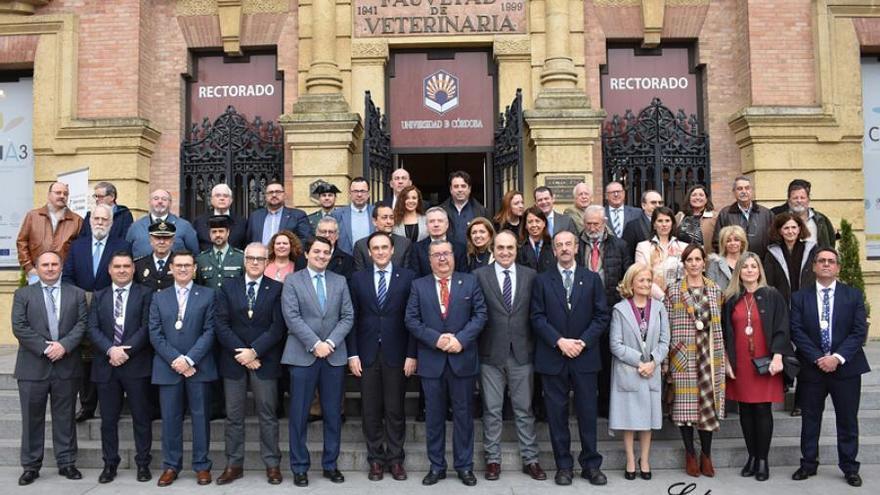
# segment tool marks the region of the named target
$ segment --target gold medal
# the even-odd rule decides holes
[[[182,329],[183,325],[183,324],[182,320],[177,320],[175,323],[175,329],[180,330]]]

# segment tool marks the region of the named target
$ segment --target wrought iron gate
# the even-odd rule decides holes
[[[370,91],[365,91],[365,117],[363,148],[363,175],[368,181],[370,188],[371,202],[375,203],[391,195],[390,181],[393,170],[393,156],[391,152],[390,135],[388,128],[387,116],[382,114],[380,108],[375,106],[372,100]]]
[[[660,98],[654,98],[649,106],[641,110],[636,117],[629,109],[624,116],[615,115],[604,127],[602,139],[603,163],[603,186],[613,181],[621,182],[624,186],[629,204],[639,206],[642,191],[654,189],[660,192],[666,205],[678,211],[684,205],[684,193],[691,185],[698,184],[710,185],[709,137],[703,132],[695,115],[686,116],[683,110],[674,113],[662,104]]]
[[[522,102],[522,90],[518,88],[514,100],[506,107],[504,112],[499,114],[494,137],[493,168],[493,210],[500,209],[503,196],[506,191],[515,189],[522,192],[523,186],[523,125]]]
[[[246,217],[254,210],[265,206],[264,191],[270,181],[283,179],[284,171],[283,135],[280,127],[271,121],[265,122],[258,116],[250,123],[230,105],[213,123],[206,119],[200,124],[193,124],[187,133],[180,149],[182,202],[181,213],[186,218],[194,218],[210,208],[210,195],[212,187],[219,183],[227,183],[233,191],[233,210],[236,214]]]

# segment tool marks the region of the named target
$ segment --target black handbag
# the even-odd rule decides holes
[[[800,364],[798,359],[794,356],[783,356],[783,372],[787,378],[793,381],[800,371]],[[772,361],[772,356],[765,356],[752,358],[752,361],[759,375],[765,375],[769,374],[769,366]]]
[[[765,356],[763,357],[758,357],[752,358],[752,362],[756,369],[759,375],[765,375],[769,374],[769,367],[772,360],[772,356]]]

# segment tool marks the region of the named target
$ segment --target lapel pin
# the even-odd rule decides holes
[[[462,280],[460,279],[457,281],[458,285],[462,285]]]
[[[143,273],[143,277],[147,278],[150,274],[150,272],[149,268],[146,268]]]
[[[583,281],[579,281],[579,285],[583,286],[581,285],[583,285]]]

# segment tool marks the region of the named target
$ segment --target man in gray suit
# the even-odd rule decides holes
[[[502,413],[504,399],[505,383],[509,386],[524,472],[536,480],[546,480],[546,475],[538,463],[538,448],[531,405],[533,374],[532,358],[534,346],[529,315],[529,300],[536,272],[528,267],[515,264],[517,253],[517,238],[507,230],[495,236],[493,250],[495,262],[474,272],[485,296],[488,313],[488,322],[481,335],[478,347],[480,358],[480,381],[484,407],[483,418],[486,465],[486,480],[499,480],[502,458],[500,445],[503,422]]]
[[[332,244],[329,239],[319,236],[308,243],[306,251],[307,269],[298,271],[285,279],[282,295],[282,310],[289,336],[280,362],[289,366],[291,390],[289,425],[290,460],[295,486],[308,486],[309,454],[307,446],[307,429],[310,403],[318,388],[323,414],[323,451],[322,460],[323,476],[335,483],[344,483],[344,475],[336,468],[340,445],[343,382],[347,355],[345,337],[352,328],[354,317],[350,295],[345,277],[326,270],[331,256]]]
[[[77,387],[82,371],[79,346],[85,332],[88,318],[85,293],[77,287],[60,282],[62,261],[60,255],[53,251],[46,251],[35,259],[38,283],[17,289],[14,295],[12,315],[13,333],[19,342],[14,376],[17,380],[22,414],[21,463],[24,471],[18,481],[19,485],[30,485],[39,475],[44,453],[46,404],[50,394],[53,434],[53,447],[59,474],[69,479],[81,479],[82,475],[75,467],[77,448],[74,416]]]

